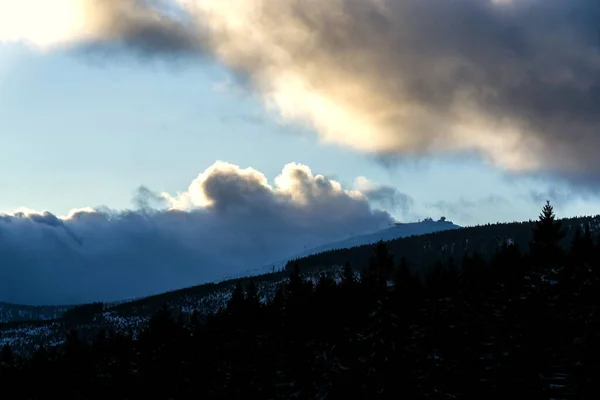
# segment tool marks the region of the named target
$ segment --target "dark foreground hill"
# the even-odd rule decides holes
[[[384,242],[376,244],[358,280],[351,268],[346,266],[337,280],[323,273],[316,283],[303,277],[297,263],[271,299],[261,303],[261,290],[253,281],[237,282],[223,308],[209,316],[182,313],[175,307],[162,307],[135,333],[74,330],[60,347],[39,346],[29,359],[19,359],[7,345],[0,354],[0,388],[13,399],[103,399],[107,398],[138,399],[246,398],[263,399],[483,399],[596,399],[600,394],[596,379],[600,374],[600,244],[589,228],[574,234],[569,247],[560,246],[564,233],[549,209],[533,228],[531,252],[524,252],[506,241],[489,260],[477,254],[463,257],[462,262],[436,262],[421,279],[411,272],[406,259],[395,259]],[[104,311],[101,304],[67,311],[63,325],[87,318],[91,324]]]

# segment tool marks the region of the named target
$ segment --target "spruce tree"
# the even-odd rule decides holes
[[[394,269],[394,261],[393,256],[389,251],[387,244],[380,240],[376,245],[373,253],[369,261],[368,267],[364,272],[362,278],[363,283],[369,288],[379,292],[385,291],[387,287],[387,281]]]
[[[289,305],[295,305],[304,304],[312,294],[313,287],[311,282],[303,278],[300,272],[300,268],[298,263],[294,263],[286,289],[286,300]]]
[[[236,284],[231,297],[228,303],[227,308],[228,313],[236,313],[244,308],[245,301],[245,297],[244,290],[240,279]]]
[[[7,344],[5,344],[2,349],[1,353],[0,354],[0,364],[3,364],[7,366],[12,366],[14,363],[14,355],[11,347]]]
[[[396,268],[394,280],[394,291],[404,299],[412,302],[416,301],[421,288],[421,283],[419,278],[411,269],[405,257],[402,257],[399,266]]]
[[[315,287],[315,295],[317,298],[324,297],[326,298],[332,295],[332,294],[337,287],[335,280],[327,273],[321,273],[318,281]]]
[[[600,277],[600,235],[594,240],[592,236],[592,242],[594,243],[592,253],[592,262],[591,275],[594,280],[598,280]]]
[[[34,368],[42,368],[46,366],[49,362],[50,360],[49,354],[46,348],[43,343],[41,343],[34,352],[31,361],[31,363]]]
[[[401,290],[411,283],[412,278],[412,274],[408,265],[408,263],[405,257],[402,257],[399,265],[396,271],[394,279],[394,286],[396,291]]]
[[[584,257],[585,263],[589,263],[593,262],[594,258],[594,239],[591,232],[590,224],[588,223],[585,227],[583,236],[582,241],[582,249]]]
[[[452,290],[458,288],[459,276],[460,272],[458,267],[453,257],[450,257],[444,270],[444,284]]]
[[[246,302],[251,310],[256,310],[261,307],[259,306],[261,305],[257,287],[254,281],[255,280],[251,280],[247,288],[246,293]]]
[[[563,253],[559,243],[564,238],[566,233],[562,228],[561,222],[556,219],[552,205],[547,201],[541,212],[532,232],[532,240],[530,243],[530,248],[535,266],[538,270],[549,270],[561,266]]]
[[[342,274],[341,280],[340,287],[344,289],[349,289],[354,288],[354,286],[356,282],[354,270],[351,266],[350,263],[346,262]]]
[[[576,230],[571,243],[568,262],[562,273],[562,279],[570,279],[575,277],[580,278],[583,276],[582,272],[584,268],[586,260],[584,239],[582,231],[579,226]]]
[[[280,311],[284,308],[285,300],[284,290],[282,286],[279,286],[269,304],[269,308],[272,310],[279,312]]]
[[[409,313],[411,314],[418,310],[421,299],[421,283],[418,276],[411,270],[405,257],[402,257],[400,264],[395,270],[394,283],[394,294],[393,298],[396,303],[397,309],[404,313]]]
[[[583,236],[582,231],[580,227],[579,226],[576,230],[571,243],[571,254],[574,258],[578,258],[581,254],[582,247],[583,243]]]

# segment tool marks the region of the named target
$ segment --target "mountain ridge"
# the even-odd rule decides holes
[[[281,260],[270,263],[260,268],[250,269],[237,274],[228,276],[227,279],[238,279],[246,276],[278,271],[284,268],[291,261],[307,257],[327,251],[345,249],[363,245],[374,244],[381,240],[385,242],[401,238],[432,233],[448,230],[458,229],[463,228],[455,224],[442,218],[436,221],[430,218],[421,221],[404,223],[398,222],[387,228],[381,229],[371,232],[356,235],[352,235],[346,238],[335,241],[322,244]]]

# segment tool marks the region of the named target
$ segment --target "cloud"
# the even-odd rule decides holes
[[[256,88],[262,92],[268,105],[277,109],[287,118],[312,125],[326,142],[333,142],[370,152],[385,154],[423,155],[450,152],[477,152],[495,164],[513,172],[549,172],[573,180],[594,180],[600,163],[595,151],[600,145],[597,129],[600,121],[600,42],[594,28],[600,10],[595,1],[530,0],[496,2],[481,0],[448,1],[444,0],[343,0],[324,2],[318,0],[250,1],[208,1],[194,1],[196,15],[208,25],[211,51],[224,63],[250,77]]]
[[[401,192],[397,189],[391,186],[378,184],[374,183],[366,178],[361,176],[355,180],[355,187],[373,203],[379,204],[384,209],[395,212],[399,212],[403,217],[407,217],[414,205],[414,201],[411,196]]]
[[[595,30],[600,13],[596,0],[334,0],[177,0],[154,2],[135,0],[0,0],[0,39],[26,40],[43,47],[78,42],[123,43],[125,47],[145,55],[210,54],[239,74],[240,80],[263,95],[267,107],[278,110],[285,119],[312,126],[324,140],[383,156],[388,155],[418,156],[458,152],[477,153],[501,168],[518,173],[551,175],[578,185],[593,186],[600,182],[599,134],[600,112],[600,40]]]
[[[555,206],[559,206],[561,207],[566,205],[575,198],[572,193],[566,190],[562,190],[555,188],[551,188],[545,191],[531,190],[529,192],[529,200],[541,206],[544,205],[547,200],[551,201]]]
[[[133,198],[133,202],[137,209],[146,210],[156,208],[162,208],[167,205],[167,200],[165,196],[156,193],[144,186],[140,186],[137,190]]]
[[[140,55],[198,53],[202,51],[202,42],[199,31],[193,28],[195,22],[173,2],[161,0],[0,0],[0,42],[23,42],[45,51],[74,45],[87,44],[97,50],[109,51],[120,44]]]
[[[365,232],[387,227],[394,220],[387,212],[372,209],[366,196],[357,190],[346,190],[337,182],[312,173],[308,167],[300,164],[287,164],[272,185],[261,172],[248,168],[244,169],[226,162],[218,162],[208,168],[193,181],[187,190],[177,194],[155,193],[144,186],[139,189],[134,199],[138,209],[118,211],[100,207],[74,210],[65,217],[23,209],[9,215],[0,215],[0,301],[34,304],[74,303],[100,300],[108,301],[147,295],[215,280],[284,259],[307,248],[346,237],[352,232]]]
[[[504,208],[511,207],[511,203],[502,196],[492,194],[486,197],[476,200],[463,198],[453,201],[443,200],[432,203],[426,204],[426,208],[435,209],[452,219],[457,218],[461,224],[470,224],[477,220],[475,214],[483,214],[485,219],[489,219],[490,214],[498,215],[499,211]]]

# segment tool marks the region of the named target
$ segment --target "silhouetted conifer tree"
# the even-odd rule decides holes
[[[331,329],[333,329],[333,325],[337,320],[340,315],[336,315],[339,309],[339,302],[336,301],[336,297],[340,294],[337,292],[338,287],[334,279],[328,273],[322,273],[319,280],[315,286],[314,293],[314,299],[316,311],[314,314],[315,321],[319,321],[320,328],[316,330],[316,334],[320,336],[325,336],[329,334]]]
[[[50,360],[49,354],[47,350],[45,345],[42,343],[37,348],[33,355],[32,360],[32,365],[35,369],[35,367],[41,368],[46,367]]]
[[[444,294],[444,286],[445,274],[444,267],[441,261],[437,261],[434,265],[425,275],[425,284],[429,295],[433,298],[442,297]]]
[[[232,292],[232,294],[227,306],[227,312],[234,314],[241,312],[244,308],[245,302],[245,297],[244,290],[241,281],[242,280],[238,280]]]
[[[547,201],[538,219],[532,232],[532,240],[530,243],[531,254],[536,267],[545,270],[561,266],[563,259],[563,252],[559,243],[565,236],[566,232],[562,229],[561,222],[556,219],[552,205]]]
[[[352,289],[355,287],[356,283],[355,272],[353,268],[351,267],[350,263],[346,262],[343,270],[340,283],[340,287],[345,290],[348,289]]]
[[[286,287],[286,294],[287,296],[286,301],[288,305],[296,306],[297,305],[305,304],[311,295],[313,290],[312,283],[303,278],[300,272],[300,268],[298,263],[295,263],[292,268],[292,269],[288,283]]]
[[[386,291],[387,287],[387,281],[391,276],[394,269],[394,260],[393,256],[389,251],[387,244],[380,240],[376,245],[367,267],[363,272],[362,281],[363,285],[372,290],[380,293]]]
[[[273,298],[270,303],[271,308],[275,310],[279,310],[283,309],[285,302],[285,298],[284,291],[282,287],[283,286],[279,286],[274,295]]]
[[[494,277],[493,286],[508,295],[513,296],[517,295],[522,285],[526,270],[523,257],[517,245],[505,242],[499,248],[490,261],[490,269],[489,273]]]
[[[572,242],[570,254],[570,261],[574,262],[581,272],[588,269],[591,262],[593,262],[594,256],[594,242],[589,225],[587,223],[583,232],[582,232],[581,228],[578,228]]]
[[[458,267],[453,257],[450,257],[447,264],[446,268],[444,270],[444,284],[447,289],[446,293],[450,295],[455,295],[458,289],[459,277],[460,272]]]
[[[6,366],[10,366],[14,365],[14,354],[12,349],[9,344],[5,344],[2,349],[0,353],[0,364],[4,364]]]
[[[261,304],[260,299],[256,285],[254,281],[255,280],[251,280],[247,288],[246,293],[246,303],[249,311],[252,313],[256,312],[260,308]]]
[[[394,284],[395,290],[400,291],[405,287],[411,284],[412,277],[412,273],[408,265],[408,263],[405,257],[402,257],[399,265],[396,271],[394,279]]]
[[[322,297],[329,298],[334,292],[337,287],[335,280],[327,273],[321,273],[319,279],[315,288],[315,295],[318,297]]]

